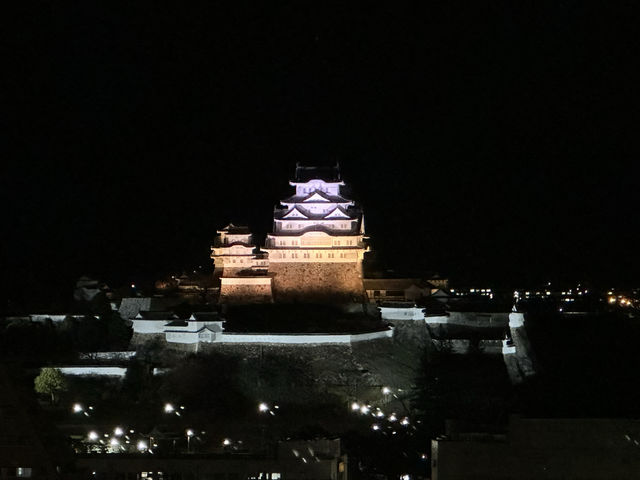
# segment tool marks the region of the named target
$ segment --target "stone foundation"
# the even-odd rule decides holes
[[[362,302],[364,294],[361,263],[330,263],[300,262],[296,263],[278,262],[272,262],[269,267],[269,272],[273,279],[273,292],[275,301],[281,302],[310,301],[350,302],[354,301]]]
[[[268,303],[272,301],[272,293],[271,278],[267,277],[232,277],[234,278],[221,277],[220,300],[221,303]]]

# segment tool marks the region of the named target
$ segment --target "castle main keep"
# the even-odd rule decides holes
[[[219,231],[211,251],[217,273],[220,278],[220,301],[238,303],[261,301],[293,302],[300,301],[323,301],[342,302],[361,301],[364,297],[362,266],[363,257],[367,250],[362,210],[351,200],[344,196],[343,188],[345,184],[340,175],[339,167],[309,167],[297,165],[293,181],[289,182],[296,192],[282,201],[274,210],[273,229],[267,236],[264,247],[257,247],[248,228],[231,224]]]

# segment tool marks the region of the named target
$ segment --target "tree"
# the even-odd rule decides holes
[[[47,367],[41,368],[41,370],[39,375],[34,379],[34,388],[37,393],[50,395],[52,405],[55,401],[55,396],[58,391],[66,391],[68,387],[67,381],[59,369]]]

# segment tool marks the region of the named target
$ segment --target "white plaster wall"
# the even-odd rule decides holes
[[[77,315],[55,314],[30,314],[29,316],[32,322],[44,323],[47,319],[51,319],[52,322],[55,323],[63,322],[67,317],[71,317],[77,319],[83,318],[83,315]]]
[[[428,324],[444,324],[448,323],[449,319],[449,317],[445,315],[441,316],[426,316],[424,321]]]
[[[121,352],[91,352],[81,353],[79,356],[80,359],[85,359],[108,360],[128,360],[136,356],[136,351],[123,351]]]
[[[133,327],[133,333],[145,333],[149,334],[158,333],[162,333],[165,331],[165,327],[168,322],[167,320],[152,320],[136,319],[132,319]]]
[[[124,367],[102,366],[78,366],[76,367],[58,367],[62,374],[66,375],[83,376],[88,376],[92,375],[101,376],[124,377],[128,368]]]
[[[524,314],[519,312],[511,312],[509,315],[509,327],[512,328],[516,328],[523,327],[524,325]]]
[[[217,335],[216,333],[206,330],[199,332],[189,332],[167,331],[165,335],[166,341],[170,343],[195,344],[200,342],[209,343],[216,341]]]
[[[394,329],[384,330],[385,331],[362,333],[364,334],[257,334],[245,334],[223,333],[218,336],[216,342],[227,343],[239,343],[254,344],[258,343],[300,345],[307,344],[311,345],[316,344],[347,344],[355,342],[365,341],[384,338],[392,338]]]
[[[422,308],[416,307],[410,307],[406,308],[400,307],[390,307],[380,306],[381,318],[384,320],[421,320],[426,319]]]

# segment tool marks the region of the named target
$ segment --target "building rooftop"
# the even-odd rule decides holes
[[[341,207],[338,207],[326,213],[313,213],[302,207],[298,206],[288,209],[277,209],[274,213],[274,219],[282,219],[290,213],[296,210],[307,218],[295,217],[291,217],[291,220],[316,220],[327,219],[331,220],[336,219],[345,219],[356,220],[360,217],[361,213],[360,209],[345,209]]]
[[[340,195],[333,195],[317,190],[316,190],[306,195],[294,195],[285,199],[280,202],[284,204],[299,203],[342,203],[353,204],[353,201],[345,198]],[[321,199],[314,200],[310,199],[315,196],[319,196],[326,200],[319,200]]]
[[[223,232],[229,234],[249,234],[251,233],[248,227],[249,226],[237,226],[232,223],[231,223],[222,229],[218,231],[218,233],[222,233]]]

